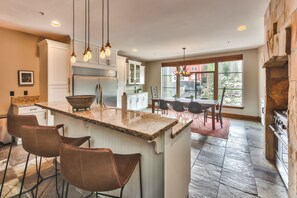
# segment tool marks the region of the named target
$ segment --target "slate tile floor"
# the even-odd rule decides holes
[[[192,143],[191,162],[192,166],[191,173],[191,181],[189,189],[190,194],[190,198],[253,198],[257,197],[266,198],[283,198],[288,197],[286,189],[274,165],[265,159],[263,147],[264,143],[264,131],[263,126],[259,123],[246,121],[232,120],[230,125],[229,136],[227,140],[211,137],[206,137],[198,134],[192,133]]]
[[[276,169],[273,164],[266,160],[263,153],[264,135],[263,127],[259,123],[246,121],[232,120],[228,140],[212,137],[203,136],[192,132],[191,165],[191,182],[189,188],[190,198],[254,198],[258,197],[267,198],[282,198],[288,197],[286,189]],[[12,157],[4,190],[3,197],[9,197],[18,193],[26,155],[21,146],[16,146],[13,150]],[[53,198],[57,196],[55,192],[55,179],[44,180],[39,188],[39,197]],[[35,158],[31,157],[28,173],[26,177],[26,182],[25,189],[30,188],[35,181]],[[42,170],[43,177],[54,174],[52,159],[44,159]],[[2,176],[5,165],[5,160],[8,151],[8,147],[0,148],[0,183],[2,180]],[[89,193],[78,190],[71,186],[69,197],[73,198],[85,196]],[[21,197],[32,197],[28,194]],[[58,183],[62,184],[60,178]]]

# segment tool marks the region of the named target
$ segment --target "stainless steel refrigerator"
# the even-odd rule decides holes
[[[73,95],[96,95],[96,100],[93,102],[98,104],[100,95],[99,90],[99,85],[102,89],[102,93],[103,103],[108,106],[111,106],[116,107],[117,105],[117,81],[116,74],[112,73],[112,75],[105,73],[98,75],[97,76],[95,72],[91,73],[92,74],[91,76],[89,72],[86,74],[87,73],[79,74],[74,74],[73,77]]]

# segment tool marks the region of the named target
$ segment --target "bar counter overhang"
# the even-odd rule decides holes
[[[164,117],[160,115],[150,113],[134,111],[122,111],[121,109],[106,107],[101,107],[97,105],[93,105],[90,110],[84,111],[73,111],[71,106],[66,102],[51,102],[47,103],[37,103],[36,105],[49,110],[54,116],[54,124],[63,123],[65,126],[65,136],[77,137],[87,135],[91,136],[91,147],[96,148],[109,148],[115,153],[124,154],[141,153],[143,198],[184,198],[188,196],[188,187],[190,182],[191,150],[191,126],[192,120],[187,120],[179,121],[175,119]],[[139,172],[137,168],[124,190],[123,197],[136,198],[140,197],[139,182]],[[119,190],[109,192],[114,195],[119,195]]]

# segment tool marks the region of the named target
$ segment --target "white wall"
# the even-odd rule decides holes
[[[239,109],[223,108],[223,113],[229,113],[241,115],[256,116],[261,116],[259,111],[260,107],[259,94],[259,78],[258,55],[258,49],[253,49],[251,50],[245,50],[225,53],[221,53],[201,56],[189,57],[186,58],[187,60],[205,58],[224,56],[232,55],[243,54],[243,76],[244,74],[243,81],[243,95],[244,109]],[[170,60],[159,61],[151,62],[146,62],[146,79],[145,90],[149,92],[149,101],[151,105],[151,101],[150,86],[158,86],[159,96],[161,92],[161,62],[169,62],[177,60],[175,58]]]

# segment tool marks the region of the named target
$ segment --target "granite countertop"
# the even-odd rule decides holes
[[[183,117],[176,118],[176,115],[174,115],[162,114],[164,115],[160,115],[160,116],[173,119],[178,119],[178,123],[175,125],[174,125],[172,130],[171,137],[174,138],[180,134],[185,128],[192,124],[193,120],[190,118],[185,118],[187,117],[183,118]]]
[[[66,102],[47,102],[41,103],[34,104],[41,107],[47,109],[57,112],[98,125],[101,126],[112,129],[150,141],[156,138],[171,128],[175,128],[171,134],[172,138],[176,137],[180,132],[192,122],[182,123],[178,123],[177,119],[170,118],[155,114],[145,112],[133,111],[122,111],[121,109],[109,107],[101,107],[97,105],[92,105],[91,110],[74,112],[71,106]]]
[[[17,107],[31,106],[40,101],[40,96],[19,96],[15,97],[12,97],[11,100],[11,104]]]

